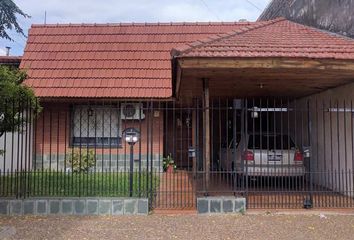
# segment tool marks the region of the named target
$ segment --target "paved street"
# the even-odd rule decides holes
[[[192,214],[186,215],[159,215],[155,214],[148,216],[93,217],[1,217],[0,220],[0,239],[105,239],[216,239],[320,239],[353,239],[354,231],[354,215],[324,215],[316,214],[312,215],[306,214],[305,215],[297,214],[279,215],[267,213],[258,214],[213,216],[200,216]]]

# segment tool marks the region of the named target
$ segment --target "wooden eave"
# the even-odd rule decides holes
[[[222,58],[182,57],[176,57],[174,60],[176,74],[173,83],[175,86],[175,95],[178,99],[183,95],[182,82],[184,86],[192,85],[199,79],[206,78],[211,79],[210,89],[211,93],[218,87],[222,88],[228,85],[227,90],[231,87],[247,88],[248,81],[257,84],[262,84],[263,80],[276,90],[275,88],[282,85],[293,89],[287,89],[290,95],[302,96],[307,95],[330,88],[342,85],[354,81],[354,60],[336,59],[287,58],[232,58],[226,57]],[[272,89],[268,89],[264,94],[268,95],[272,93]],[[188,95],[199,95],[193,92]],[[218,96],[224,92],[220,90]],[[261,95],[260,90],[256,95]],[[298,82],[299,87],[295,88]],[[217,78],[217,84],[214,82]],[[302,93],[300,89],[304,89]],[[229,95],[225,91],[225,95]]]

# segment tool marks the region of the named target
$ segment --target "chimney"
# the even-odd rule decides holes
[[[6,47],[6,56],[10,56],[10,51],[11,47],[7,46]]]

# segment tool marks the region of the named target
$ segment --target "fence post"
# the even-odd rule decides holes
[[[210,109],[209,111],[210,103],[209,87],[209,83],[208,79],[203,79],[203,94],[204,92],[203,100],[204,114],[203,118],[204,142],[204,158],[205,188],[205,192],[206,196],[208,194],[210,177]]]

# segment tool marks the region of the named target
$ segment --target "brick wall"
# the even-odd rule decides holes
[[[64,161],[65,157],[65,153],[69,153],[72,151],[70,143],[71,137],[71,111],[70,104],[66,103],[43,103],[43,110],[37,120],[35,126],[35,153],[35,167],[41,169],[41,168],[48,169],[49,168],[62,170],[65,166]],[[139,168],[139,159],[141,159],[141,164],[142,168],[146,168],[146,159],[153,160],[154,167],[158,169],[162,168],[163,140],[163,111],[153,111],[150,113],[144,111],[145,119],[140,122],[137,120],[122,120],[122,130],[129,127],[140,129],[141,137],[140,141],[134,147],[134,166]],[[82,145],[81,152],[85,152],[89,149],[93,149],[96,154],[97,166],[97,170],[118,170],[127,169],[129,165],[130,150],[128,145],[122,140],[122,146],[102,147],[91,148],[84,144]]]

